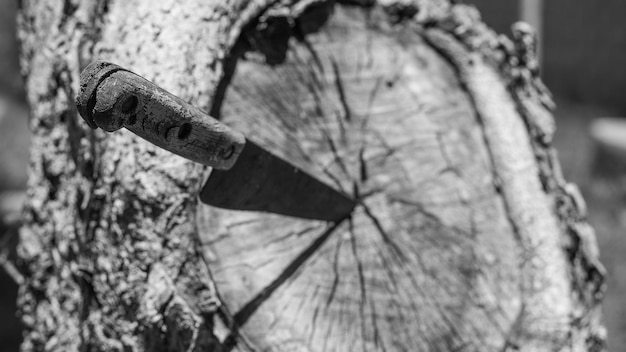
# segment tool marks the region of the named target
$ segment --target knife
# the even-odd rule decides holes
[[[186,158],[213,168],[211,173],[200,194],[201,202],[220,208],[268,212],[301,218],[330,221],[338,221],[349,216],[357,203],[352,198],[321,181],[249,140],[243,135],[144,78],[126,69],[108,62],[96,61],[87,66],[80,75],[80,90],[76,100],[78,112],[91,128],[95,129],[99,127],[108,132],[113,132],[123,127],[157,146]]]

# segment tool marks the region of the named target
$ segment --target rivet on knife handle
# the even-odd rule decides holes
[[[124,127],[155,145],[191,160],[219,169],[229,169],[234,165],[246,142],[244,135],[230,128],[179,98],[140,76],[111,63],[101,62],[94,62],[84,69],[80,78],[81,89],[77,98],[77,105],[80,114],[93,129],[99,127],[110,132]]]

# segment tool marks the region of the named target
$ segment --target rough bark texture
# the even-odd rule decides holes
[[[552,103],[535,70],[532,38],[521,27],[511,42],[484,27],[473,8],[440,0],[321,1],[159,1],[24,1],[20,13],[20,36],[33,133],[28,196],[19,250],[24,277],[19,302],[26,333],[22,350],[191,351],[209,350],[312,351],[602,351],[605,337],[598,307],[604,288],[593,231],[586,222],[584,204],[575,187],[563,180],[551,141],[554,126],[549,110]],[[198,204],[196,195],[209,170],[159,149],[125,131],[107,135],[87,129],[73,107],[80,70],[93,59],[106,59],[125,66],[247,134],[251,139],[361,200],[351,219],[335,224],[257,213],[219,210]]]

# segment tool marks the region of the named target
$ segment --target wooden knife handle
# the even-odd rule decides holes
[[[155,145],[188,159],[219,169],[229,169],[234,165],[245,144],[244,135],[230,128],[179,98],[138,75],[111,63],[103,62],[94,62],[84,69],[80,78],[81,88],[76,100],[79,113],[92,128],[100,127],[106,131],[112,132],[124,127]]]

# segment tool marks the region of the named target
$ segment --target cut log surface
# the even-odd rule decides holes
[[[253,57],[241,59],[223,104],[223,120],[249,137],[363,201],[351,218],[340,224],[325,224],[260,214],[224,212],[205,208],[206,227],[220,229],[214,236],[206,236],[209,261],[219,290],[244,338],[262,350],[284,347],[321,351],[410,350],[457,350],[472,346],[496,350],[523,336],[535,336],[528,348],[548,351],[567,340],[570,285],[567,270],[556,218],[540,182],[528,133],[502,81],[477,56],[466,52],[466,60],[476,59],[479,63],[454,68],[410,26],[387,26],[370,12],[348,7],[338,8],[320,32],[291,42],[285,62],[273,67]]]
[[[532,53],[485,28],[474,8],[442,0],[385,1],[257,1],[223,2],[87,2],[64,7],[53,1],[24,1],[20,27],[34,133],[28,196],[19,252],[26,280],[21,287],[21,314],[27,330],[23,350],[238,351],[602,351],[605,336],[599,313],[603,270],[597,258],[594,235],[585,218],[583,201],[562,177],[551,143],[553,126],[546,89],[523,60]],[[248,138],[360,201],[351,217],[333,224],[264,213],[224,210],[197,204],[197,194],[209,170],[159,149],[124,131],[108,135],[85,128],[72,105],[81,68],[94,59],[112,61],[138,73],[245,134]]]
[[[362,201],[351,218],[337,225],[259,214],[210,211],[208,228],[220,229],[207,243],[212,254],[209,263],[222,296],[250,339],[262,349],[288,344],[314,347],[315,351],[419,350],[459,348],[469,334],[486,346],[502,346],[522,304],[519,248],[502,200],[494,187],[492,167],[482,130],[470,99],[460,86],[451,67],[409,27],[380,28],[359,9],[338,9],[322,31],[299,42],[293,41],[286,61],[274,68],[253,60],[240,62],[224,102],[223,120],[265,146],[309,170]]]

